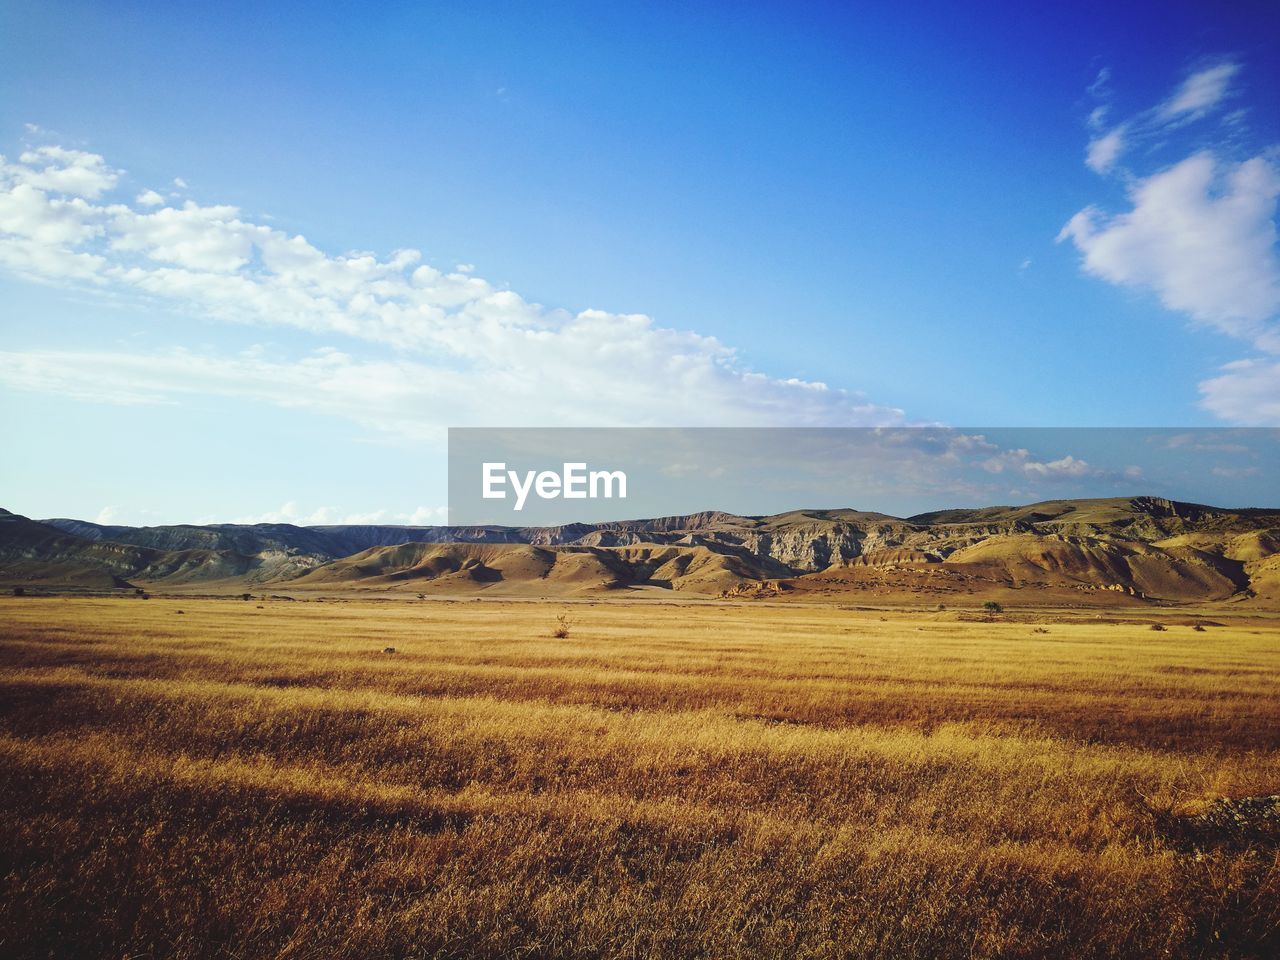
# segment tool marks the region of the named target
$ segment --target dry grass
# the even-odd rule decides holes
[[[1186,845],[1169,826],[1218,797],[1280,793],[1280,630],[1261,624],[1151,632],[1142,625],[977,623],[799,607],[601,603],[575,607],[571,637],[549,637],[547,606],[516,603],[290,603],[176,602],[33,599],[0,600],[0,954],[15,957],[1092,957],[1273,956],[1280,948],[1280,857],[1273,843]]]

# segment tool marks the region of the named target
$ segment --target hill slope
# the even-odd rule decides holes
[[[1068,592],[1077,598],[1100,591],[1139,599],[1208,601],[1260,599],[1280,601],[1280,510],[1231,510],[1152,497],[1135,497],[939,511],[903,519],[850,509],[793,511],[778,515],[750,517],[714,512],[652,519],[530,528],[500,527],[296,526],[288,524],[128,527],[57,518],[40,522],[0,511],[0,582],[63,585],[100,589],[136,583],[154,586],[275,586],[550,595],[660,587],[709,595],[793,591],[798,595],[893,594],[924,596],[1033,588]]]

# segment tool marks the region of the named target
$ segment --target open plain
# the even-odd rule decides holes
[[[30,597],[0,600],[0,953],[10,957],[1266,957],[1279,951],[1280,621],[1261,615],[1013,610],[984,620],[979,610],[890,610],[755,602],[233,599]]]

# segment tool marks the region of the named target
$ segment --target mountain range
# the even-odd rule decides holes
[[[60,518],[37,521],[0,509],[0,585],[27,589],[144,590],[173,592],[378,591],[440,595],[589,596],[628,591],[676,590],[690,596],[902,599],[943,603],[984,597],[1027,598],[1029,589],[1057,602],[1084,605],[1166,601],[1280,603],[1280,510],[1219,508],[1152,497],[1049,501],[1027,505],[946,510],[902,518],[850,509],[801,510],[770,516],[744,516],[715,512],[652,519],[546,527],[416,527],[377,525],[214,524],[131,527]]]

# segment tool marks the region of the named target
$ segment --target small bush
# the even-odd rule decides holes
[[[1003,612],[1003,608],[1001,604],[993,600],[988,600],[983,605],[984,610],[990,613],[999,613]]]
[[[564,639],[569,637],[572,625],[572,622],[567,614],[562,614],[557,617],[556,625],[552,632],[553,637],[559,639]]]
[[[1031,631],[1035,634],[1047,634],[1050,632],[1046,627],[1036,627]]]
[[[249,593],[243,593],[240,598],[244,601],[249,601],[252,599],[252,595]]]
[[[1160,623],[1153,623],[1150,628],[1153,631],[1165,631],[1166,627]]]
[[[383,648],[382,653],[387,654],[394,654],[397,652],[396,648],[392,646],[387,647]]]
[[[16,585],[13,589],[13,596],[17,597],[21,597],[25,596],[25,588]]]
[[[1203,624],[1197,623],[1191,628],[1195,631],[1200,632],[1204,632],[1205,628]]]
[[[938,603],[936,609],[938,611],[946,611],[946,603]]]

